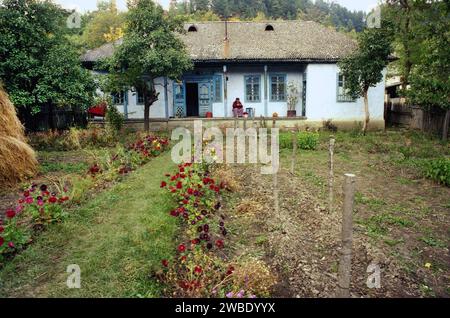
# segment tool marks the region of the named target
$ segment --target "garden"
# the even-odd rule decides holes
[[[3,189],[1,198],[2,216],[0,254],[0,296],[7,297],[173,297],[199,298],[331,297],[335,295],[338,276],[343,174],[349,172],[356,173],[354,244],[351,290],[352,297],[440,297],[449,295],[449,217],[450,205],[448,144],[418,132],[395,129],[361,135],[359,130],[348,132],[322,130],[280,133],[281,168],[277,176],[278,209],[274,207],[274,177],[259,174],[258,165],[186,164],[175,165],[171,160],[169,135],[165,133],[149,135],[125,129],[111,135],[105,127],[92,127],[86,130],[73,129],[63,133],[43,133],[27,135],[27,139],[36,150],[40,170],[36,177],[17,187]],[[330,134],[335,137],[335,201],[332,210],[328,205],[328,151]],[[367,288],[367,268],[372,263],[378,264],[382,271],[381,289]],[[81,269],[81,289],[68,289],[66,267],[76,263]],[[296,152],[293,175],[291,170],[294,141]]]

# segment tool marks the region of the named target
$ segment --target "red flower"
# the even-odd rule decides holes
[[[198,245],[200,242],[200,240],[199,239],[195,239],[190,242],[194,245]]]
[[[227,275],[232,275],[235,269],[233,266],[230,266],[227,271]]]
[[[0,226],[0,233],[4,232],[4,227],[2,226]]]
[[[52,197],[49,198],[49,202],[51,203],[55,203],[59,200],[57,198],[52,196]]]
[[[169,266],[169,262],[166,260],[162,260],[162,265],[167,268]]]
[[[182,262],[184,262],[188,259],[187,258],[186,256],[182,256],[181,259]]]
[[[183,167],[178,170],[182,173],[186,172],[185,171],[185,169]]]
[[[15,246],[13,242],[9,242],[8,245],[10,248],[15,248]]]
[[[187,191],[187,192],[189,195],[193,195],[194,191],[192,188],[189,188]]]
[[[161,188],[165,188],[167,185],[168,184],[164,181],[162,182],[161,183]]]
[[[29,191],[25,191],[24,193],[24,197],[29,197],[30,196],[30,192]]]
[[[182,253],[186,251],[186,249],[185,245],[181,244],[180,246],[179,244],[178,251]]]
[[[200,275],[202,272],[202,268],[200,266],[196,266],[194,269],[194,273]]]
[[[10,209],[6,211],[6,217],[10,219],[14,218],[16,215],[15,211],[11,209]]]
[[[177,189],[182,189],[182,182],[178,182],[176,186]]]
[[[224,248],[224,244],[223,240],[217,240],[216,242],[216,246],[220,249]]]
[[[184,201],[183,199],[183,204],[187,205],[189,202],[189,201],[185,199]]]
[[[4,240],[3,237],[0,237],[0,247],[4,244]]]

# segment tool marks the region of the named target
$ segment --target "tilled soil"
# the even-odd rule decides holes
[[[234,166],[233,171],[243,188],[240,193],[245,193],[244,199],[254,201],[264,207],[259,221],[262,225],[259,230],[267,233],[266,252],[268,262],[276,268],[282,280],[274,292],[274,297],[335,297],[337,282],[337,273],[340,251],[341,210],[340,193],[336,194],[337,200],[334,212],[330,213],[319,199],[320,195],[313,190],[305,181],[283,169],[278,173],[279,211],[274,210],[273,176],[262,176],[255,166]],[[354,235],[351,292],[351,297],[420,297],[416,279],[404,271],[396,261],[368,242],[366,237],[355,226]],[[366,286],[369,275],[366,270],[370,264],[379,264],[381,271],[381,289],[371,289]]]

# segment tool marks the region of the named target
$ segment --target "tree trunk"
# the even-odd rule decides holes
[[[450,120],[450,110],[449,108],[446,112],[446,113],[444,121],[442,135],[442,139],[443,141],[447,141],[448,140],[448,136]]]
[[[144,106],[144,130],[148,133],[150,130],[150,108],[159,98],[159,93],[156,92],[155,87],[153,81],[153,79],[148,79],[150,80],[145,81],[143,86]]]
[[[364,92],[364,111],[365,117],[363,127],[363,134],[366,135],[368,129],[368,125],[370,121],[369,105],[368,100],[368,89],[365,89]]]

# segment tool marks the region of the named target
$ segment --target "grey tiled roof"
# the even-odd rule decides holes
[[[198,62],[219,61],[250,61],[254,60],[269,61],[336,61],[351,54],[357,47],[356,42],[346,35],[311,21],[274,21],[270,22],[228,22],[228,45],[225,40],[225,22],[209,22],[189,23],[185,24],[186,31],[192,26],[196,26],[197,32],[187,32],[180,36],[193,60]],[[114,44],[107,44],[99,48],[87,52],[81,59],[86,62],[94,62],[101,58],[113,55],[114,45],[120,45],[121,39]],[[265,31],[267,24],[273,25],[274,31]]]

